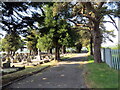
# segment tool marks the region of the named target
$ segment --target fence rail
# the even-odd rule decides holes
[[[101,50],[102,54],[101,52],[102,57],[102,61],[109,65],[110,67],[116,69],[116,70],[120,70],[120,50],[113,50],[108,48],[104,48]]]

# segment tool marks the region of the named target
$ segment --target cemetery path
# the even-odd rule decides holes
[[[68,59],[65,61],[60,62],[55,66],[49,68],[41,72],[26,78],[15,83],[14,83],[7,87],[8,88],[86,88],[86,87],[83,76],[84,71],[82,67],[83,60],[82,62],[80,61],[82,57],[86,55],[85,54],[81,55],[82,54],[78,54],[77,56],[70,59]]]

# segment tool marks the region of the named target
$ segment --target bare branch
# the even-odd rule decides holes
[[[81,24],[77,23],[70,19],[66,19],[75,24],[75,26],[79,26],[92,28],[94,27],[84,24]]]
[[[112,24],[113,24],[118,31],[119,31],[119,30],[116,24],[114,19],[109,15],[108,15],[113,22]]]
[[[70,19],[66,19],[73,23],[77,26],[77,22],[76,24],[73,20]]]
[[[94,22],[95,22],[95,19],[89,15],[83,14],[83,16],[89,19]]]
[[[107,22],[112,23],[114,22],[108,21],[102,21],[100,22],[106,23]]]
[[[44,10],[40,7],[39,7],[43,15],[44,17],[45,15]]]

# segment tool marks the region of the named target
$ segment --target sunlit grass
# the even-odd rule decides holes
[[[93,59],[91,55],[89,58],[89,62],[88,60],[89,63],[85,65],[85,73],[84,78],[85,76],[85,81],[88,87],[91,88],[118,88],[118,71],[111,68],[105,63],[94,63],[94,60],[91,59]]]

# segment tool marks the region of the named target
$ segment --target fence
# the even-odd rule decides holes
[[[116,70],[120,70],[120,50],[113,50],[108,48],[104,48],[101,50],[102,54],[101,52],[102,57],[102,61],[109,65],[110,67],[116,69]]]

